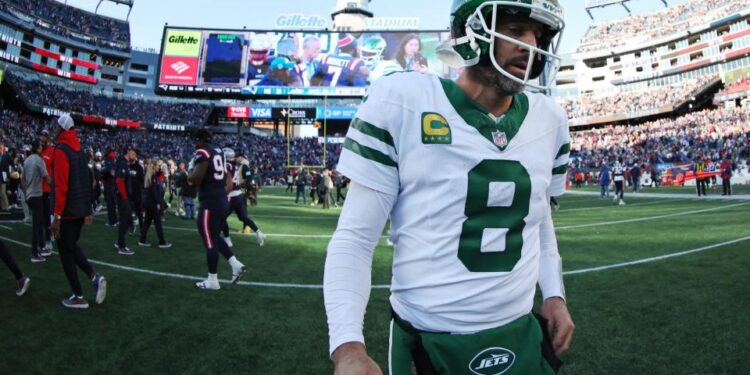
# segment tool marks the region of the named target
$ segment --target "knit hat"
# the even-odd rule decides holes
[[[62,129],[66,131],[69,130],[74,127],[74,121],[70,115],[68,114],[64,114],[58,118],[57,123]]]

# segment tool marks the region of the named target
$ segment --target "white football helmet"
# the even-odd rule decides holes
[[[565,24],[563,18],[563,10],[557,0],[453,0],[451,11],[451,39],[440,45],[437,51],[438,57],[447,64],[456,67],[464,67],[479,64],[481,60],[488,61],[504,76],[527,87],[543,90],[548,90],[554,82],[562,61],[557,52]],[[514,38],[495,31],[498,19],[502,14],[525,15],[545,26],[545,32],[537,46],[532,46]],[[501,67],[496,60],[495,51],[495,41],[498,39],[517,45],[529,51],[529,58],[524,78],[518,78]],[[538,84],[530,82],[547,70],[546,84]]]

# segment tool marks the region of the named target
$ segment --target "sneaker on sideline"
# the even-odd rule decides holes
[[[257,238],[257,242],[260,247],[264,246],[265,241],[266,237],[264,233],[259,229],[258,229],[256,233]]]
[[[83,309],[87,309],[89,306],[88,302],[82,297],[77,297],[79,296],[72,295],[71,297],[67,298],[62,301],[63,306],[67,307],[68,308]]]
[[[107,281],[104,277],[97,273],[96,273],[92,279],[92,282],[94,286],[95,292],[95,300],[96,304],[102,304],[106,298],[107,288]]]
[[[212,281],[207,279],[207,280],[200,281],[195,284],[198,289],[209,290],[218,290],[220,289],[220,285],[218,281]]]
[[[31,263],[41,263],[46,261],[46,258],[45,258],[39,254],[33,254],[30,259]]]
[[[118,252],[118,254],[123,255],[130,256],[134,255],[134,251],[130,250],[127,246],[123,247],[122,248],[116,245],[115,246]]]
[[[24,275],[19,281],[18,279],[18,288],[16,292],[16,295],[20,297],[24,295],[27,291],[29,287],[30,282],[30,278]]]
[[[163,244],[159,244],[159,248],[165,249],[167,248],[171,248],[173,245],[169,242],[167,242]]]

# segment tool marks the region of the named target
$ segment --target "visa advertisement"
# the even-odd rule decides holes
[[[325,30],[286,31],[208,30],[165,27],[158,78],[157,94],[223,97],[273,96],[358,97],[364,96],[369,85],[382,76],[396,72],[417,71],[452,78],[458,73],[444,65],[436,56],[436,47],[450,36],[447,32],[433,31],[389,31],[333,32]]]

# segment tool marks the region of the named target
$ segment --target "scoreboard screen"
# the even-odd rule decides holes
[[[365,96],[367,87],[377,78],[393,72],[406,71],[428,72],[445,77],[455,77],[457,72],[442,63],[436,56],[436,47],[449,37],[449,33],[441,31],[368,31],[356,32],[212,30],[165,27],[161,52],[156,93],[162,95],[220,97],[264,96],[355,97]]]

